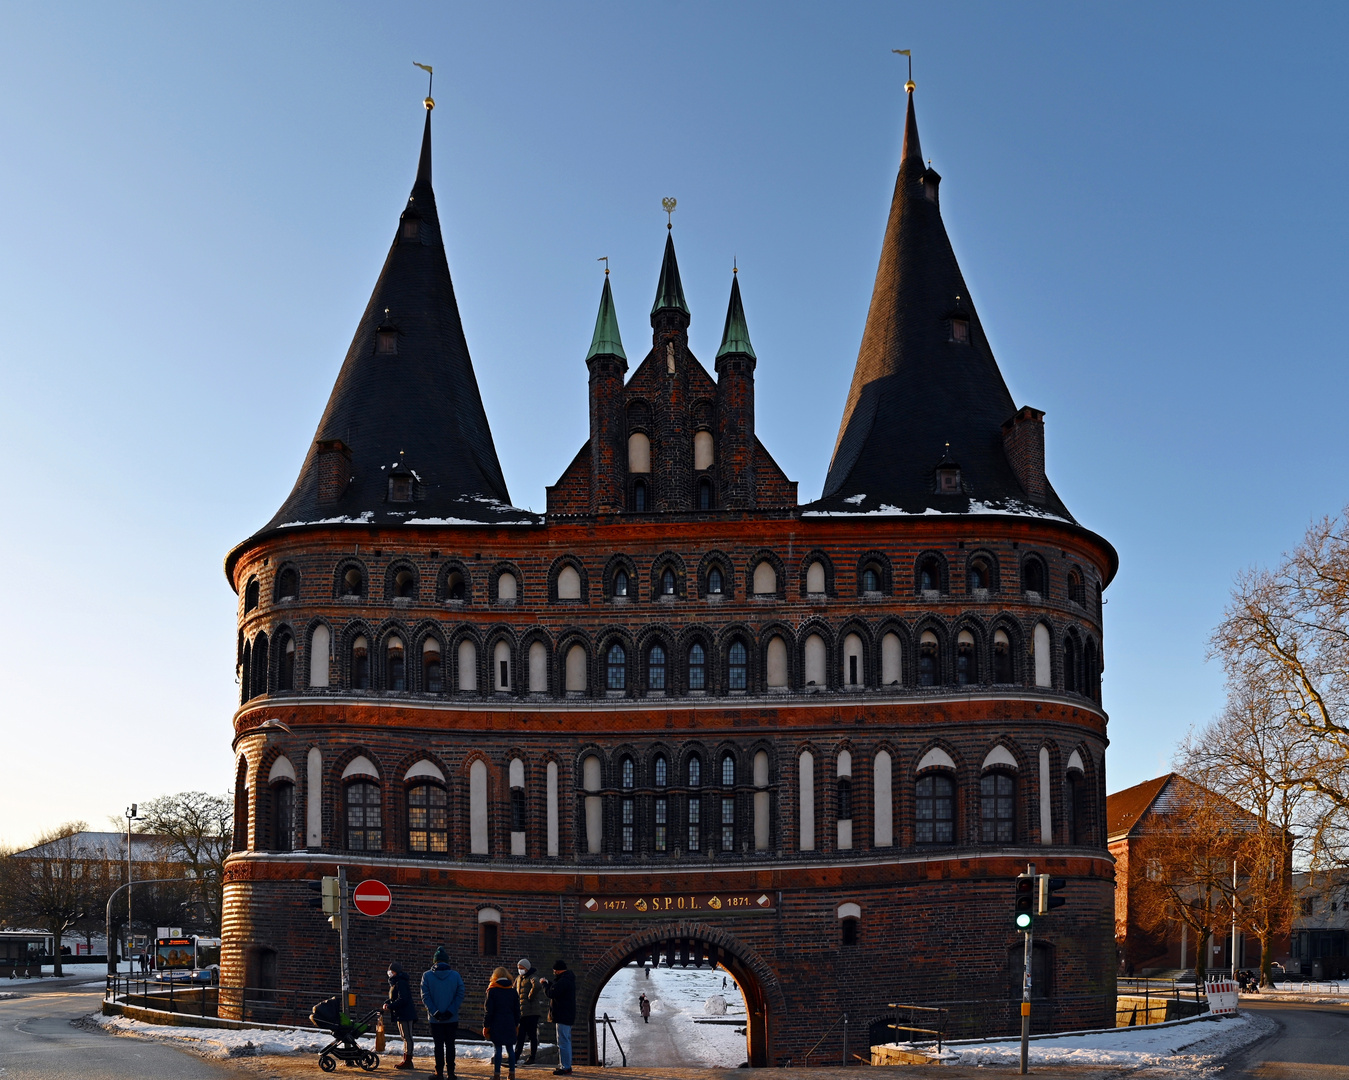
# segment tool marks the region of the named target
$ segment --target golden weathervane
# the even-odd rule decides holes
[[[675,210],[677,205],[677,200],[673,197],[664,197],[662,200],[662,206],[667,214],[667,229],[672,229],[672,220],[670,217]]]
[[[434,100],[431,96],[431,92],[433,79],[433,67],[428,65],[413,61],[414,65],[428,73],[428,94],[424,101],[424,105],[428,111],[434,108],[435,104]]]
[[[912,78],[912,65],[911,50],[907,49],[893,49],[893,53],[905,56],[908,60],[908,79],[905,85],[906,92],[912,92],[916,85]]]

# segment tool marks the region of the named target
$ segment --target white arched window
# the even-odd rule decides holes
[[[489,854],[488,795],[488,773],[486,764],[480,759],[475,759],[470,767],[469,782],[470,850],[471,854]]]
[[[808,594],[814,596],[824,595],[826,591],[826,578],[824,565],[818,561],[813,561],[807,569],[806,581]]]
[[[694,437],[694,469],[699,471],[711,468],[714,462],[714,447],[713,438],[710,432],[704,430],[696,433]]]
[[[498,909],[487,907],[478,910],[477,917],[479,932],[479,955],[488,957],[500,955],[500,939],[501,913]]]
[[[1048,627],[1043,623],[1036,623],[1033,634],[1033,651],[1035,675],[1035,685],[1039,687],[1052,687],[1052,663],[1050,633]]]
[[[458,647],[458,686],[461,691],[472,692],[477,691],[477,658],[476,645],[473,641],[466,639],[461,641]]]
[[[556,762],[548,762],[546,770],[546,805],[547,855],[551,857],[557,857],[559,853],[558,777],[558,767]]]
[[[520,758],[510,760],[508,773],[511,823],[510,843],[512,856],[522,856],[526,854],[527,803],[526,799],[524,763]]]
[[[799,782],[799,850],[812,852],[815,848],[815,792],[813,755],[808,751],[803,751],[800,755],[798,764]]]
[[[330,631],[326,625],[316,626],[311,634],[309,654],[309,686],[313,688],[324,688],[329,686],[331,643]]]
[[[771,688],[784,688],[788,686],[788,655],[785,641],[778,635],[769,640],[766,659],[766,683]]]
[[[865,685],[863,646],[860,636],[856,634],[848,634],[845,638],[843,644],[842,669],[842,682],[845,687],[860,689]]]
[[[591,854],[599,854],[602,850],[603,833],[602,828],[602,798],[598,793],[602,788],[601,763],[598,757],[592,755],[586,757],[582,763],[582,776],[583,788],[587,793],[584,801],[587,850]]]
[[[881,682],[883,686],[892,686],[902,682],[901,642],[897,634],[887,633],[882,637],[881,646]]]
[[[777,593],[777,582],[776,573],[772,564],[765,560],[756,565],[753,575],[753,594],[758,595],[772,595]]]
[[[565,667],[565,688],[568,693],[584,693],[587,688],[587,658],[584,646],[577,644],[571,647],[566,654]]]
[[[518,595],[518,582],[514,575],[508,572],[504,572],[497,579],[497,596],[500,601],[514,601]]]
[[[816,686],[823,687],[827,685],[826,665],[827,661],[827,649],[823,638],[815,634],[807,637],[804,648],[805,670],[805,681],[808,686],[812,684]]]
[[[306,766],[306,845],[313,850],[322,847],[322,752],[316,747],[311,747],[308,752]]]
[[[648,474],[651,470],[650,440],[647,435],[639,432],[629,436],[628,443],[628,472],[633,473]]]
[[[579,573],[574,566],[563,566],[558,575],[557,582],[557,595],[559,600],[578,600],[581,596],[581,581]]]
[[[769,778],[769,759],[766,751],[760,750],[754,754],[752,766],[752,777],[755,790],[754,797],[754,843],[756,852],[769,850],[771,833]]]
[[[839,850],[849,850],[853,847],[852,822],[852,761],[850,752],[845,750],[838,754],[836,769],[836,803],[837,845]]]
[[[528,653],[529,667],[529,693],[545,693],[547,689],[547,648],[541,641],[534,641],[530,646]]]
[[[875,755],[873,770],[873,814],[874,826],[873,843],[875,847],[888,847],[893,845],[893,827],[892,758],[888,751],[882,750]]]
[[[511,690],[511,650],[509,644],[504,641],[499,641],[494,645],[493,667],[494,689],[499,692],[505,692]]]

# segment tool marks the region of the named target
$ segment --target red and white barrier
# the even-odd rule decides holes
[[[1210,1014],[1221,1016],[1229,1015],[1234,1016],[1238,1014],[1238,986],[1232,979],[1206,979],[1205,988]]]

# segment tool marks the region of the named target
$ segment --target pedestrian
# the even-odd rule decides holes
[[[650,977],[650,968],[644,961],[643,967],[645,979],[649,981]]]
[[[465,996],[465,986],[459,974],[450,967],[448,951],[440,945],[434,952],[432,968],[423,974],[420,987],[422,1000],[428,1014],[428,1020],[434,1047],[435,1077],[446,1080],[455,1076],[455,1048],[459,1011]]]
[[[507,1052],[509,1068],[509,1080],[515,1080],[516,1042],[521,1014],[519,998],[508,971],[502,966],[493,971],[484,1002],[482,1035],[494,1044],[493,1068],[493,1080],[500,1080],[500,1069],[503,1046]]]
[[[723,975],[722,986],[723,990],[727,989],[727,978]]]
[[[554,1070],[553,1075],[572,1075],[572,1026],[575,1022],[576,1006],[576,991],[574,974],[567,968],[565,961],[559,958],[553,964],[553,981],[542,980],[546,993],[550,1000],[549,1019],[555,1024],[559,1054],[559,1067]]]
[[[543,1011],[541,987],[535,971],[527,958],[522,958],[518,961],[515,985],[520,1008],[520,1021],[515,1052],[516,1062],[523,1065],[532,1065],[537,1054],[538,1044],[538,1024]],[[521,1057],[526,1041],[530,1044],[529,1057],[521,1062]]]
[[[643,992],[639,997],[639,1010],[644,1022],[649,1024],[649,1019],[651,1012],[651,1005],[649,1000]]]
[[[403,1040],[404,1048],[403,1060],[393,1066],[400,1070],[413,1068],[414,1027],[416,1016],[415,1002],[412,996],[408,977],[402,965],[397,960],[390,960],[387,969],[387,976],[389,983],[388,997],[382,1009],[396,1025]]]

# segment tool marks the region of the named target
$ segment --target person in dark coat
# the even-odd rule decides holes
[[[434,1047],[435,1061],[435,1077],[440,1078],[452,1078],[455,1074],[455,1047],[459,1014],[466,990],[460,975],[450,967],[447,949],[441,946],[436,949],[433,959],[433,967],[423,974],[420,987],[422,1000],[427,1012]]]
[[[518,960],[515,986],[519,1000],[521,1013],[519,1031],[515,1050],[517,1063],[524,1065],[533,1065],[538,1049],[538,1024],[543,1012],[544,989],[527,957]],[[526,1041],[530,1044],[529,1057],[521,1062],[521,1057]]]
[[[508,971],[501,966],[494,970],[484,1002],[483,1036],[494,1044],[494,1080],[500,1080],[500,1068],[503,1046],[507,1052],[509,1064],[509,1080],[515,1080],[516,1042],[521,1013],[519,997]]]
[[[639,1010],[644,1022],[649,1024],[649,1019],[651,1012],[651,1005],[649,1000],[643,992],[639,997]]]
[[[411,993],[409,979],[401,964],[395,960],[390,960],[387,971],[389,984],[388,997],[382,1008],[387,1016],[396,1024],[404,1044],[404,1058],[393,1067],[400,1070],[413,1068],[413,1029],[416,1018],[416,1006]]]
[[[553,981],[541,980],[550,1001],[549,1018],[555,1025],[559,1052],[559,1067],[554,1070],[554,1075],[570,1075],[572,1071],[572,1027],[575,1021],[576,1009],[576,990],[574,974],[568,969],[564,960],[558,958],[553,965]]]

